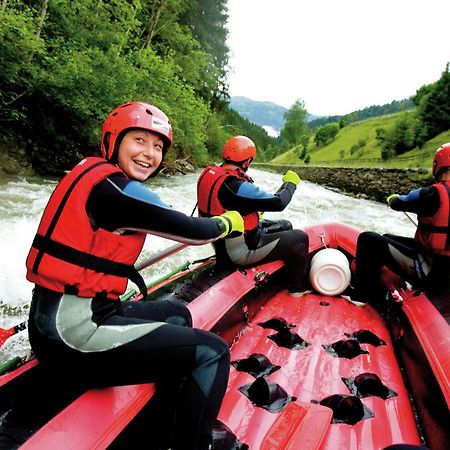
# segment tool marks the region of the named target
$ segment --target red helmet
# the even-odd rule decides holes
[[[434,156],[432,170],[433,175],[436,180],[439,176],[441,171],[446,168],[450,168],[450,143],[446,143],[441,146],[436,152]]]
[[[222,156],[225,161],[237,162],[241,162],[246,160],[251,157],[252,159],[256,157],[256,147],[252,140],[245,136],[233,136],[225,143]]]
[[[110,160],[115,154],[125,131],[129,129],[138,128],[148,130],[153,132],[159,134],[164,142],[164,153],[168,151],[172,142],[172,129],[171,124],[166,114],[156,107],[147,103],[137,102],[128,102],[115,108],[108,116],[104,122],[102,127],[101,146],[102,155],[106,160]]]

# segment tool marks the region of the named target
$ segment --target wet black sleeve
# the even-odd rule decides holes
[[[101,228],[114,232],[128,230],[137,230],[156,235],[181,242],[200,245],[213,241],[222,236],[225,231],[225,226],[221,221],[214,219],[191,217],[172,208],[161,200],[155,193],[137,181],[129,180],[121,175],[115,174],[95,186],[88,200],[87,211],[94,228]]]
[[[243,181],[233,177],[229,177],[222,185],[219,190],[218,194],[220,202],[226,209],[239,211],[242,215],[255,211],[280,211],[284,210],[291,200],[297,187],[292,183],[283,183],[276,193],[272,194],[264,191],[259,188],[253,183]]]
[[[434,215],[437,211],[440,205],[440,198],[437,189],[433,186],[426,187],[414,190],[405,195],[401,195],[393,199],[390,204],[391,208],[397,211],[403,211],[415,213],[424,217],[429,217]]]

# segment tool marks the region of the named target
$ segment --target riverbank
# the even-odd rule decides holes
[[[263,163],[253,162],[252,167],[262,170],[283,174],[289,169],[297,172],[300,178],[355,197],[374,200],[384,203],[386,196],[392,193],[406,193],[413,189],[431,184],[433,180],[430,173],[423,169],[366,168],[362,167],[357,168],[302,165]],[[3,146],[0,152],[0,171],[8,175],[20,175],[27,176],[36,175],[23,145],[9,145],[7,149]],[[166,174],[187,174],[195,171],[194,167],[184,159],[171,162],[162,172]]]
[[[10,176],[30,176],[39,175],[38,171],[33,168],[31,158],[26,149],[26,142],[21,142],[12,138],[8,140],[0,140],[0,173]],[[185,158],[172,161],[167,161],[162,172],[167,175],[184,174],[191,173],[196,170],[193,165],[189,163]],[[52,173],[41,173],[42,176],[61,176],[65,173],[57,173],[50,171]],[[72,167],[67,167],[68,171]]]
[[[284,173],[289,169],[295,171],[301,178],[328,188],[337,190],[341,192],[355,197],[373,200],[384,203],[387,196],[393,193],[406,193],[413,189],[432,184],[433,181],[430,173],[423,169],[403,169],[381,168],[363,168],[304,166],[306,165],[298,166],[283,164],[259,163],[253,162],[252,167],[277,173]]]

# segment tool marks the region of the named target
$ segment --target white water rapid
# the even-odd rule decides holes
[[[16,177],[2,177],[0,181],[0,224],[2,235],[0,242],[0,272],[1,276],[0,291],[0,328],[9,328],[27,319],[28,308],[31,296],[32,284],[25,279],[25,260],[39,222],[42,212],[57,181],[41,179],[27,179]],[[341,221],[362,229],[410,236],[414,235],[415,227],[404,214],[392,211],[383,204],[349,197],[302,180],[293,199],[287,209],[281,213],[265,213],[266,218],[288,218],[297,229],[311,224],[332,221]],[[199,173],[166,177],[161,176],[149,182],[149,186],[156,191],[161,198],[178,210],[190,215],[196,203],[196,183]],[[149,280],[158,278],[187,261],[191,261],[213,254],[211,245],[200,247],[190,247],[143,271],[144,279]],[[29,350],[26,330],[8,339],[0,349],[0,365],[13,356],[24,356]],[[260,187],[269,192],[275,192],[281,183],[281,175],[250,169],[249,173]],[[173,245],[174,242],[148,235],[141,260],[153,253]]]

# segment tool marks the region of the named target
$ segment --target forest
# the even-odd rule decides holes
[[[260,128],[230,109],[227,81],[229,50],[226,43],[228,14],[226,0],[2,0],[0,14],[0,143],[6,149],[15,141],[38,174],[57,174],[70,168],[83,156],[97,153],[101,122],[115,106],[129,100],[139,100],[156,105],[170,117],[174,131],[174,144],[168,156],[168,164],[181,160],[197,165],[204,165],[219,157],[224,142],[231,134],[250,134],[263,154],[266,147],[275,142]]]

